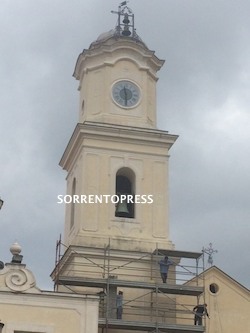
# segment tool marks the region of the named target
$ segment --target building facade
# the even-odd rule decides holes
[[[4,265],[0,270],[0,321],[3,327],[2,332],[7,333],[65,333],[72,332],[77,333],[98,332],[98,319],[99,297],[92,295],[80,295],[69,293],[61,293],[42,291],[36,286],[36,281],[32,272],[22,262],[21,247],[16,243],[10,248],[13,255],[12,261]]]

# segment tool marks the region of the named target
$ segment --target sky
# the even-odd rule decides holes
[[[134,11],[136,31],[150,49],[155,51],[158,58],[167,60],[158,75],[157,94],[158,128],[180,136],[171,149],[169,180],[170,184],[170,237],[177,250],[200,251],[211,243],[214,250],[213,263],[227,274],[250,289],[250,108],[250,22],[249,18],[250,0],[130,0],[127,5]],[[0,134],[0,197],[5,201],[0,213],[1,240],[0,245],[0,261],[7,262],[11,261],[10,247],[16,240],[22,247],[23,261],[36,277],[37,285],[42,289],[53,289],[50,275],[55,263],[56,243],[64,229],[64,206],[57,203],[57,195],[66,193],[65,173],[58,164],[78,120],[78,83],[72,76],[78,55],[92,43],[102,33],[115,27],[117,18],[110,10],[118,10],[119,1],[111,0],[1,0],[0,19]]]

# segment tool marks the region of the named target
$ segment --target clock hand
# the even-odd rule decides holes
[[[125,106],[127,106],[127,91],[124,85],[124,92],[125,102]]]

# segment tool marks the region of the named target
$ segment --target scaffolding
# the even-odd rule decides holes
[[[204,287],[202,278],[204,267],[203,253],[160,249],[156,246],[154,251],[148,252],[121,250],[112,248],[111,242],[103,248],[70,245],[63,254],[61,248],[63,244],[60,239],[57,243],[55,268],[52,275],[55,285],[55,290],[69,290],[76,293],[90,293],[99,295],[100,299],[99,316],[99,328],[106,333],[119,330],[129,331],[134,330],[138,331],[178,333],[193,332],[205,332],[205,326],[194,326],[193,321],[194,316],[193,309],[194,305],[204,301]],[[169,269],[167,283],[162,283],[159,271],[159,261],[164,256],[168,256],[174,264]],[[122,289],[124,294],[122,319],[116,319],[116,298],[117,292]]]

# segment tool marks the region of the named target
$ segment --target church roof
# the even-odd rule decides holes
[[[247,287],[243,285],[219,268],[217,266],[213,265],[205,270],[196,277],[195,277],[184,284],[188,284],[191,282],[196,281],[197,277],[199,278],[203,275],[205,276],[212,272],[215,272],[221,275],[226,279],[230,281],[236,285],[240,288],[244,290],[245,290],[249,295],[250,291]]]
[[[222,275],[227,279],[231,281],[249,293],[250,293],[250,291],[247,287],[243,285],[232,277],[216,266],[214,265],[215,266],[210,267],[203,272],[202,274],[206,275],[207,274],[212,271],[218,272],[218,273]]]

